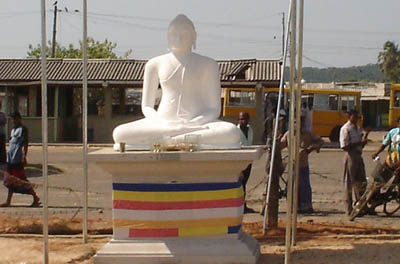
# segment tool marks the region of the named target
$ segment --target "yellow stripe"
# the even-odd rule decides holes
[[[114,219],[113,221],[114,227],[123,228],[143,228],[141,229],[148,228],[198,228],[218,226],[233,226],[240,225],[242,221],[242,217],[235,217],[231,218],[215,218],[195,220],[185,220],[163,221],[150,221],[132,220]]]
[[[211,226],[213,227],[209,227],[189,228],[179,228],[179,237],[188,237],[197,236],[195,237],[201,236],[205,236],[218,235],[227,234],[228,232],[228,227],[226,226]]]
[[[242,186],[238,188],[225,190],[211,191],[203,191],[181,192],[146,192],[124,191],[113,191],[113,200],[143,201],[163,202],[174,201],[196,201],[213,200],[222,199],[239,198],[243,196],[243,191]]]

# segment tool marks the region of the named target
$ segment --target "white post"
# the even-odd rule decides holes
[[[49,264],[48,247],[48,168],[47,151],[48,135],[47,92],[47,53],[46,49],[47,45],[46,40],[46,9],[45,0],[41,0],[41,34],[42,38],[41,43],[41,77],[42,81],[41,85],[42,91],[42,155],[43,153],[42,160],[43,188],[43,199],[42,197],[43,205],[43,264]]]
[[[54,105],[54,115],[53,132],[53,140],[56,144],[58,137],[58,120],[59,112],[59,93],[60,87],[58,86],[55,87]]]
[[[9,107],[9,91],[8,86],[5,86],[4,93],[5,91],[5,95],[2,106],[4,112],[6,116],[9,116],[10,112]],[[5,126],[5,138],[8,139],[9,137],[9,120],[7,120]]]
[[[301,111],[302,105],[301,107],[302,84],[302,65],[303,43],[303,24],[304,4],[304,0],[299,0],[299,22],[298,45],[298,56],[297,79],[297,94],[296,98],[297,102],[296,103],[297,107],[296,118],[297,127],[296,138],[296,176],[295,187],[294,211],[292,222],[292,246],[295,246],[296,242],[297,224],[297,218],[298,198],[297,200],[299,189],[298,190],[299,184],[299,154],[301,135]]]
[[[83,168],[84,190],[84,210],[83,233],[83,243],[87,243],[88,229],[88,173],[87,154],[88,150],[87,145],[87,107],[88,109],[87,102],[87,0],[83,0],[83,43],[82,47],[83,61],[83,73],[82,71],[83,78],[83,87],[82,91],[83,109],[82,128],[83,150]]]
[[[284,90],[284,73],[286,66],[286,62],[288,45],[289,41],[288,34],[290,30],[291,10],[291,1],[289,7],[288,21],[285,39],[284,51],[282,59],[281,71],[279,91],[278,98],[278,102],[277,106],[275,124],[273,138],[273,143],[271,153],[272,153],[271,157],[269,173],[268,184],[267,194],[265,204],[266,204],[264,212],[263,230],[263,234],[265,234],[266,226],[266,222],[268,207],[268,202],[270,198],[270,193],[271,189],[272,181],[273,166],[275,161],[276,141],[277,137],[279,122],[279,112],[281,108],[281,103]]]
[[[296,95],[295,95],[296,61],[296,0],[292,0],[291,7],[291,25],[290,42],[291,46],[290,59],[290,115],[289,145],[288,143],[289,155],[288,178],[287,180],[288,184],[287,211],[286,232],[285,264],[289,264],[291,261],[291,240],[292,228],[291,221],[292,223],[293,200],[293,174],[295,154],[295,145],[296,140],[294,134],[294,125],[295,105],[295,101]]]

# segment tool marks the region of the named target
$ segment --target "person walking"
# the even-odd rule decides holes
[[[363,161],[362,154],[363,149],[367,142],[368,131],[365,138],[362,137],[361,129],[357,125],[359,115],[357,110],[354,109],[349,111],[348,116],[348,121],[340,128],[340,148],[344,150],[346,154],[344,161],[344,171],[345,193],[345,209],[347,214],[350,215],[353,209],[353,191],[356,202],[361,198],[366,189],[367,184],[364,160]]]
[[[10,134],[9,147],[7,153],[7,167],[5,173],[4,171],[3,183],[8,189],[8,194],[6,202],[0,205],[3,207],[7,207],[11,205],[11,200],[14,193],[28,194],[33,196],[33,201],[30,207],[37,207],[40,205],[39,198],[33,188],[33,186],[26,177],[24,167],[27,163],[26,159],[28,151],[28,131],[21,121],[21,116],[19,112],[16,112],[11,115],[13,123],[13,127]]]
[[[250,117],[248,112],[240,112],[239,114],[237,127],[240,129],[241,133],[241,145],[244,146],[251,146],[253,143],[253,131],[250,125],[249,124]],[[250,176],[252,166],[252,162],[241,172],[241,176],[244,193],[246,194],[246,185]],[[252,212],[253,210],[249,208],[248,208],[246,203],[244,203],[244,211],[245,213]]]

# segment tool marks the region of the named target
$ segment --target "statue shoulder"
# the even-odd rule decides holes
[[[217,61],[209,57],[195,53],[192,53],[196,60],[197,61],[201,63],[208,64],[210,65],[211,64],[217,65]]]
[[[207,69],[207,71],[214,72],[219,72],[219,67],[217,61],[209,57],[197,54],[198,53],[193,53],[193,55],[195,58],[196,64],[201,65],[203,69]]]
[[[155,67],[159,65],[160,63],[165,61],[166,59],[167,61],[167,54],[163,54],[165,55],[161,55],[150,59],[146,62],[146,68],[153,67]]]

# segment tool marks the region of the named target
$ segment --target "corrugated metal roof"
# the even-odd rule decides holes
[[[218,61],[221,77],[221,81],[237,81],[239,76],[246,76],[240,81],[279,81],[281,76],[280,69],[279,60],[222,60]],[[95,80],[122,81],[143,81],[144,66],[147,61],[143,60],[117,59],[90,59],[88,62],[88,80],[97,81]],[[41,61],[37,59],[2,59],[0,62],[0,82],[40,81],[41,77]],[[47,67],[49,81],[80,81],[82,78],[82,62],[78,59],[49,59]]]

